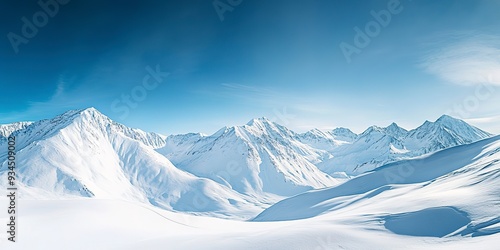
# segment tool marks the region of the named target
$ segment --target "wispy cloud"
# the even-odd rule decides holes
[[[500,134],[500,115],[490,115],[492,116],[479,117],[467,119],[464,120],[469,123],[479,127],[486,130],[487,131],[496,134]]]
[[[428,72],[435,75],[448,82],[456,84],[464,85],[487,84],[500,85],[500,36],[480,34],[473,32],[460,32],[462,33],[445,34],[440,36],[439,41],[432,43],[428,54],[424,57],[421,65]]]
[[[56,107],[60,108],[61,107],[70,107],[76,100],[73,96],[73,99],[69,98],[66,89],[68,83],[64,76],[60,75],[53,94],[45,101],[34,101],[30,102],[28,110],[23,113],[36,112],[41,112],[50,110]]]
[[[56,112],[61,112],[82,106],[85,102],[89,101],[93,97],[70,92],[68,90],[68,86],[72,80],[68,80],[63,74],[55,84],[53,93],[47,97],[47,99],[43,101],[29,101],[26,108],[22,112],[16,111],[4,113],[0,113],[0,123],[4,123],[18,121],[33,120],[33,118],[40,119],[46,115]]]
[[[280,96],[280,93],[271,89],[264,87],[252,86],[243,84],[233,83],[221,83],[222,90],[218,92],[219,95],[223,95],[227,97],[246,98],[246,99],[262,101],[271,97],[276,97]]]
[[[63,76],[60,76],[59,82],[58,82],[56,90],[52,98],[50,99],[54,99],[59,97],[63,95],[64,95],[65,89],[65,84],[66,84],[64,79]]]

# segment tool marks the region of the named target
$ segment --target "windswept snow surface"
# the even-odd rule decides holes
[[[397,234],[385,229],[383,222],[379,219],[374,219],[372,215],[359,215],[355,213],[344,213],[326,218],[321,217],[295,221],[269,222],[250,222],[234,221],[175,213],[136,203],[112,200],[85,199],[44,201],[36,200],[23,200],[20,204],[20,213],[18,239],[16,243],[7,242],[5,232],[0,232],[0,249],[11,250],[39,250],[52,249],[56,250],[121,249],[127,250],[144,249],[153,250],[157,249],[182,250],[229,250],[238,249],[247,250],[262,249],[278,250],[385,249],[434,249],[467,250],[472,249],[491,250],[498,249],[500,234],[493,234],[476,237],[466,236],[457,236],[441,238],[433,237],[419,237]],[[0,213],[0,221],[6,221],[6,215]],[[6,202],[1,197],[0,205]]]
[[[267,209],[255,218],[254,221],[281,221],[296,220],[316,217],[328,220],[354,214],[368,221],[373,220],[396,234],[416,236],[465,236],[472,237],[500,233],[500,135],[471,144],[455,147],[416,159],[389,164],[357,177],[335,187],[311,191],[283,200]]]

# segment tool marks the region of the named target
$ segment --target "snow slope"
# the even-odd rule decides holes
[[[169,210],[211,214],[217,216],[247,217],[261,210],[255,201],[211,180],[198,177],[178,169],[167,159],[152,149],[162,143],[156,135],[128,128],[112,121],[91,107],[90,109],[69,111],[52,119],[39,121],[13,133],[16,137],[18,166],[17,170],[18,182],[24,191],[23,195],[40,199],[54,199],[74,197],[90,197],[102,199],[117,199],[147,203]],[[6,162],[3,162],[0,172],[0,186],[6,187]],[[4,160],[7,148],[4,141],[0,146],[0,157]]]
[[[272,122],[265,118],[254,119],[244,126],[226,127],[209,136],[205,136],[198,134],[193,134],[170,136],[166,139],[166,147],[157,150],[171,160],[176,166],[197,176],[208,178],[233,189],[241,193],[254,195],[258,197],[269,195],[288,196],[296,194],[315,188],[320,188],[335,185],[341,182],[319,170],[313,163],[326,152],[315,149],[298,141],[295,133],[282,126]]]
[[[353,133],[347,129],[343,130],[339,129],[332,131],[322,131],[318,129],[313,129],[297,136],[298,140],[303,143],[311,146],[314,148],[320,149],[328,151],[332,151],[342,145],[350,143],[358,136]]]
[[[467,143],[490,135],[459,120],[444,116],[434,123],[428,122],[415,130],[407,131],[394,124],[386,128],[371,127],[358,136],[344,127],[328,132],[313,130],[304,134],[298,134],[265,118],[254,119],[244,126],[226,127],[209,136],[201,134],[173,135],[165,138],[160,135],[126,127],[111,120],[94,109],[90,109],[69,111],[54,118],[33,123],[19,123],[0,126],[3,135],[12,134],[16,136],[20,162],[18,173],[22,185],[26,187],[28,197],[56,198],[69,196],[122,199],[147,203],[170,210],[204,213],[210,213],[217,216],[235,216],[247,218],[256,214],[266,207],[281,199],[314,189],[337,186],[349,178],[340,172],[360,173],[387,162],[431,152],[446,147]],[[5,138],[0,138],[0,158],[6,155]],[[5,167],[0,173],[5,175]]]
[[[414,159],[389,164],[359,176],[335,187],[310,191],[281,201],[267,209],[253,220],[258,221],[273,221],[296,220],[315,217],[324,220],[356,215],[364,220],[377,222],[386,230],[398,235],[435,237],[452,236],[474,237],[500,234],[500,181],[500,135],[471,144],[454,147]]]
[[[427,237],[414,237],[395,234],[387,230],[377,221],[365,216],[352,215],[345,213],[330,219],[314,218],[304,220],[276,222],[248,222],[234,221],[175,213],[140,204],[113,200],[82,199],[80,200],[53,200],[49,201],[31,200],[23,200],[20,207],[22,213],[19,222],[18,239],[16,243],[7,242],[5,232],[0,231],[0,249],[11,250],[28,249],[32,250],[45,249],[63,250],[112,249],[122,250],[131,249],[207,250],[236,249],[248,250],[259,249],[281,250],[382,249],[436,249],[465,250],[474,249],[491,250],[498,249],[500,234],[485,235],[480,237],[460,236],[443,238]],[[0,221],[6,221],[6,215],[0,212]],[[0,205],[7,201],[1,196]]]

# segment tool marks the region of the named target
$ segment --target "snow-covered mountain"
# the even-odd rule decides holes
[[[466,144],[486,138],[492,135],[459,120],[448,116],[443,116],[435,122],[426,122],[418,128],[408,131],[394,123],[384,128],[373,126],[358,135],[346,128],[338,128],[332,131],[323,131],[315,129],[302,134],[298,134],[265,118],[254,119],[244,126],[226,127],[209,136],[200,134],[173,135],[166,138],[166,146],[156,150],[168,158],[178,167],[195,175],[211,179],[244,194],[253,193],[269,193],[284,196],[290,196],[309,189],[336,185],[345,180],[347,175],[357,175],[391,162],[418,156],[453,146]]]
[[[1,125],[0,126],[0,138],[4,138],[9,136],[12,133],[18,130],[23,129],[31,124],[33,122],[16,122],[16,123]]]
[[[409,132],[405,129],[400,127],[395,123],[392,123],[392,124],[382,130],[385,132],[385,133],[397,139],[402,139],[406,137],[408,133]]]
[[[458,146],[414,159],[389,164],[352,179],[336,187],[310,191],[281,201],[267,209],[253,220],[258,221],[285,221],[316,217],[324,221],[340,217],[359,216],[358,220],[364,221],[364,225],[373,224],[373,230],[384,229],[398,235],[437,237],[452,236],[471,236],[475,237],[500,233],[499,197],[500,189],[500,135],[466,145]]]
[[[113,121],[94,109],[69,111],[52,119],[28,123],[3,125],[0,140],[0,159],[6,159],[7,148],[5,136],[11,133],[16,136],[17,158],[17,182],[23,202],[23,225],[19,233],[31,238],[39,236],[40,242],[22,241],[14,247],[18,249],[44,248],[57,240],[61,249],[74,248],[87,249],[94,248],[162,249],[167,245],[174,249],[250,249],[261,248],[284,249],[361,249],[369,246],[375,249],[399,249],[415,244],[422,249],[435,248],[493,249],[500,236],[500,218],[498,214],[500,186],[500,136],[483,139],[491,135],[464,122],[447,116],[408,131],[394,124],[384,128],[373,126],[358,135],[345,128],[328,131],[313,130],[303,134],[298,134],[265,118],[253,119],[247,125],[223,128],[212,135],[194,134],[164,136],[129,128]],[[0,163],[0,188],[6,189],[6,161]],[[254,217],[253,221],[235,221],[187,215],[178,211],[215,217],[246,219]],[[99,237],[94,242],[80,236],[90,231]],[[337,172],[344,170],[363,175],[348,177]],[[0,203],[8,204],[6,197],[0,197]],[[136,225],[147,225],[138,233]],[[0,214],[0,220],[8,219]]]
[[[307,142],[313,147],[327,151],[333,156],[316,165],[322,170],[328,173],[344,171],[350,175],[357,175],[388,163],[429,153],[454,146],[466,144],[493,136],[492,135],[466,123],[464,121],[444,115],[434,122],[427,121],[422,125],[415,129],[408,131],[400,127],[394,123],[387,127],[383,128],[375,126],[370,127],[362,133],[358,135],[350,142],[339,144],[335,147],[330,147],[329,145]],[[329,136],[323,136],[324,140],[331,140]],[[300,136],[307,137],[307,133]]]
[[[434,122],[426,121],[423,125],[409,132],[405,138],[405,143],[408,149],[415,152],[416,155],[432,152],[453,146],[468,144],[483,139],[487,138],[493,135],[468,124],[461,120],[445,115],[444,115]]]
[[[171,135],[166,138],[158,134],[130,128],[113,121],[93,108],[82,110],[72,110],[54,118],[30,123],[18,123],[0,126],[2,133],[0,140],[0,158],[5,159],[6,151],[5,136],[11,133],[16,136],[19,163],[18,174],[19,184],[25,188],[24,195],[32,197],[87,197],[121,199],[147,203],[170,210],[213,214],[217,216],[228,216],[249,217],[281,199],[314,189],[337,186],[350,178],[343,173],[355,174],[362,173],[387,163],[436,151],[441,149],[473,142],[491,135],[454,118],[443,116],[435,122],[426,122],[416,129],[407,131],[394,124],[384,128],[373,126],[358,135],[344,128],[324,132],[316,129],[303,134],[298,134],[265,118],[254,119],[242,126],[224,127],[212,135],[197,134]],[[0,185],[5,185],[5,178],[0,177]],[[5,175],[5,161],[0,174]]]
[[[90,199],[22,200],[22,221],[17,233],[24,239],[13,244],[1,242],[9,249],[82,249],[166,249],[172,250],[225,249],[283,249],[292,250],[315,249],[416,249],[434,250],[451,249],[465,249],[497,250],[500,239],[499,195],[500,161],[500,138],[496,137],[468,145],[449,149],[417,159],[390,164],[333,188],[311,191],[283,201],[268,209],[253,221],[237,221],[178,213],[136,203],[117,200]],[[0,196],[0,204],[9,204],[6,196]],[[0,213],[0,221],[8,221],[7,213]]]
[[[342,145],[350,143],[358,136],[349,130],[344,128],[339,128],[332,131],[322,131],[318,129],[314,129],[302,134],[296,136],[299,141],[303,143],[311,146],[314,148],[320,149],[328,151],[332,151]]]
[[[168,158],[178,167],[195,175],[212,179],[241,193],[259,196],[263,194],[272,194],[280,196],[289,196],[315,188],[321,188],[339,184],[337,180],[319,170],[313,163],[323,157],[324,151],[315,149],[297,140],[297,134],[292,131],[265,118],[260,118],[252,120],[244,126],[224,127],[214,134],[209,136],[197,134],[177,135],[167,137],[165,147],[157,150]]]
[[[39,121],[15,132],[17,147],[17,180],[23,191],[23,195],[36,198],[87,197],[106,199],[117,199],[148,203],[170,210],[214,214],[218,216],[234,216],[246,217],[260,210],[255,201],[225,186],[208,179],[198,177],[177,168],[166,158],[156,152],[154,148],[165,142],[158,135],[128,128],[111,120],[94,109],[90,109],[69,111],[52,119]],[[4,162],[0,171],[0,186],[6,186],[6,162]],[[7,147],[0,144],[0,157],[4,159]]]

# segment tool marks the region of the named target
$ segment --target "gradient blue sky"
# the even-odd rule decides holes
[[[22,17],[32,18],[42,8],[34,1],[1,1],[0,6],[1,32],[4,36],[0,43],[0,83],[2,95],[0,99],[0,123],[49,118],[70,109],[94,107],[113,119],[126,125],[165,134],[193,132],[213,133],[222,126],[243,124],[252,118],[264,116],[299,132],[313,128],[328,129],[341,126],[360,132],[371,125],[387,126],[394,121],[406,128],[413,128],[428,120],[433,120],[445,113],[461,118],[493,133],[500,133],[500,1],[452,0],[400,0],[402,11],[391,19],[359,54],[354,54],[349,64],[339,46],[343,42],[353,44],[356,26],[364,29],[366,24],[375,19],[369,12],[387,10],[388,0],[365,1],[357,0],[244,0],[220,20],[211,0],[167,1],[89,1],[73,0],[60,8],[59,12],[15,53],[7,35],[11,32],[21,35]],[[130,94],[148,73],[146,66],[171,73],[126,115],[111,106],[125,94]]]

